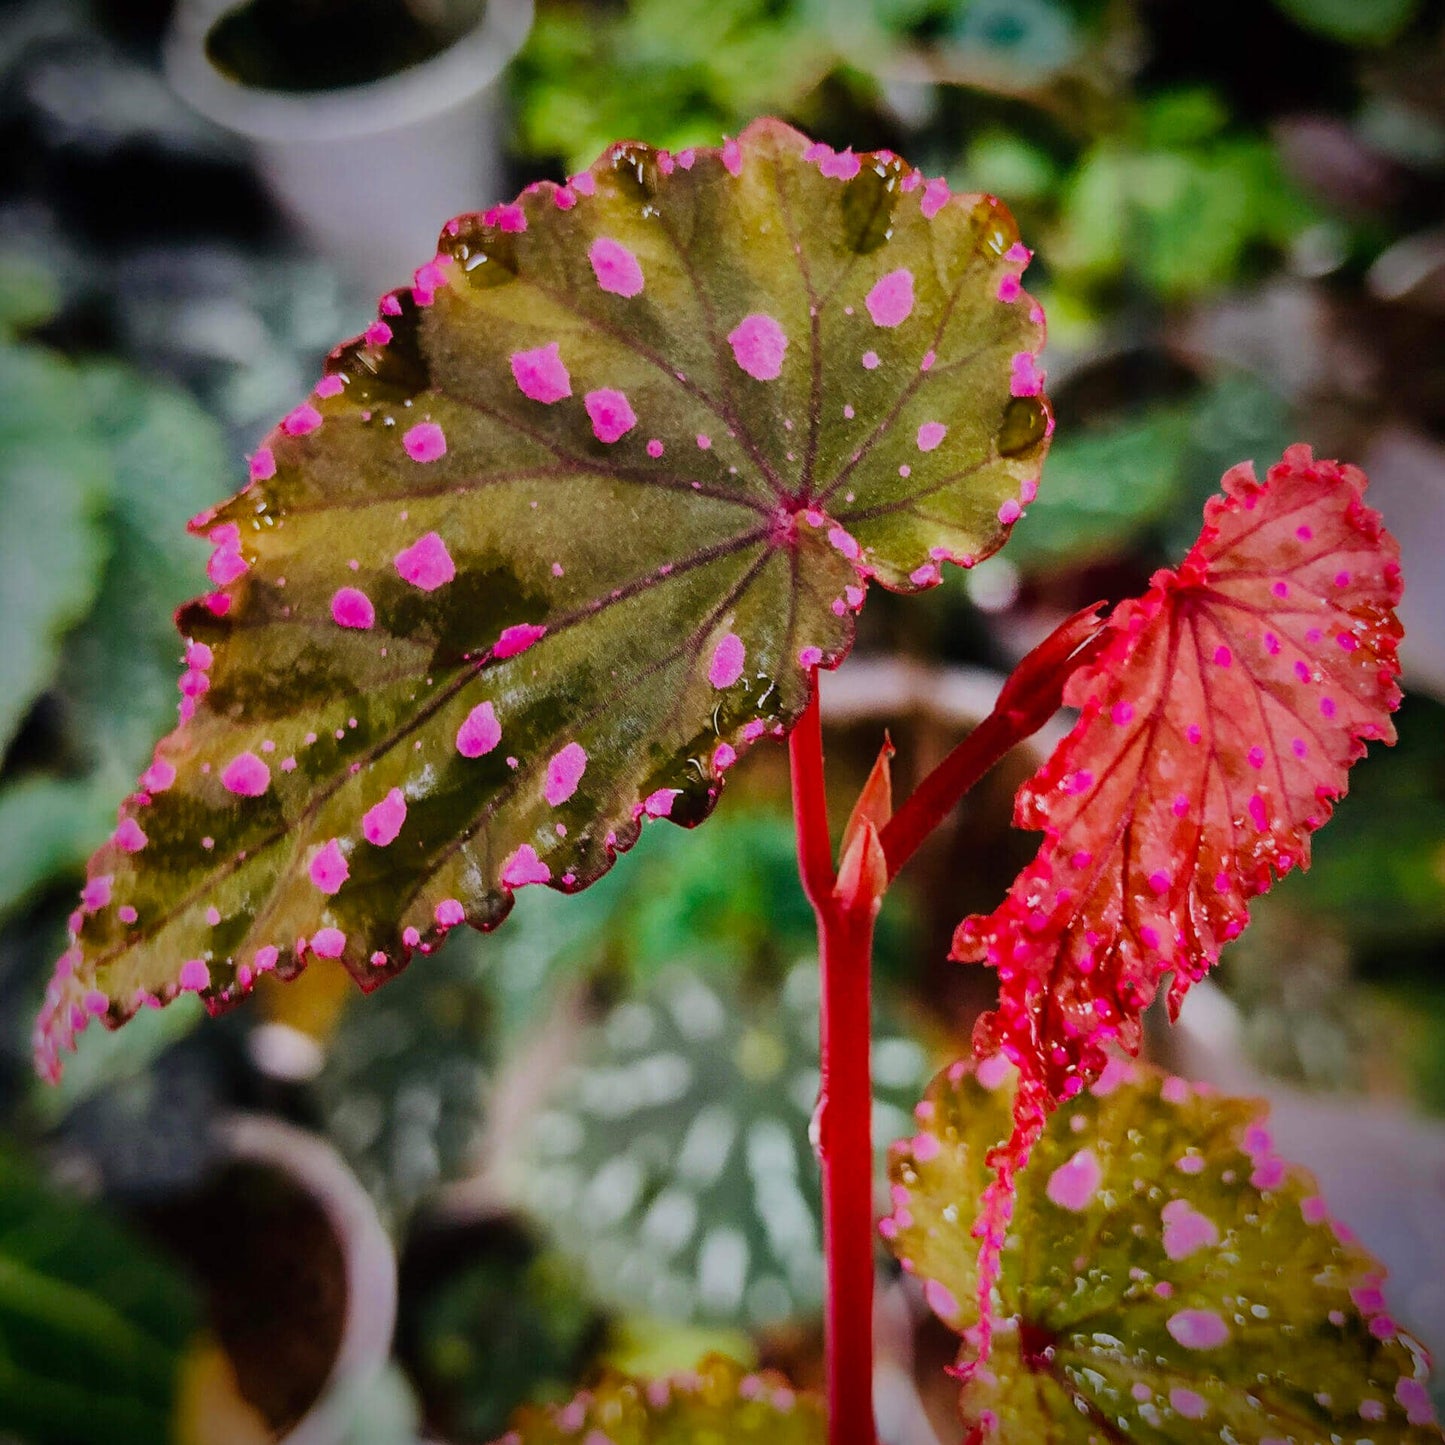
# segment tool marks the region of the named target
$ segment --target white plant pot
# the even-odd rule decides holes
[[[267,1166],[290,1178],[320,1206],[335,1235],[344,1260],[347,1306],[340,1344],[325,1385],[304,1416],[289,1429],[277,1445],[338,1445],[346,1438],[359,1394],[381,1373],[389,1357],[397,1307],[397,1276],[394,1250],[372,1202],[340,1156],[324,1141],[275,1117],[236,1112],[217,1125],[222,1159]]]
[[[210,120],[250,142],[264,183],[305,238],[357,283],[376,293],[407,283],[416,268],[431,258],[443,223],[457,213],[485,208],[501,198],[500,77],[528,36],[534,0],[488,0],[479,24],[431,60],[368,84],[307,93],[264,90],[239,83],[218,70],[206,56],[205,38],[214,21],[237,0],[181,0],[164,48],[165,72],[176,93]]]

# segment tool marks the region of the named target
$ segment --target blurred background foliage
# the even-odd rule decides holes
[[[364,1189],[402,1260],[395,1365],[347,1404],[333,1438],[488,1440],[523,1394],[563,1394],[592,1361],[679,1367],[712,1345],[810,1377],[817,1367],[816,1192],[806,1145],[813,1030],[810,917],[795,881],[781,750],[762,749],[738,772],[719,816],[694,837],[650,828],[633,858],[577,900],[528,891],[496,937],[460,937],[369,1000],[323,964],[219,1021],[179,1005],[85,1044],[60,1091],[38,1089],[28,1074],[28,1029],[88,852],[173,713],[179,648],[168,615],[203,584],[203,554],[182,523],[239,483],[246,449],[312,382],[324,351],[367,321],[373,300],[289,234],[238,144],[180,105],[158,67],[169,0],[18,0],[0,11],[0,1122],[0,1250],[49,1303],[46,1325],[95,1386],[143,1356],[111,1407],[150,1430],[179,1397],[178,1438],[231,1407],[235,1440],[271,1438],[297,1406],[216,1364],[217,1278],[205,1261],[275,1210],[256,1190],[237,1189],[225,1230],[197,1237],[192,1216],[218,1163],[214,1120],[241,1109],[287,1119],[336,1153]],[[916,600],[872,599],[859,648],[932,668],[1004,669],[1068,609],[1133,591],[1188,544],[1223,468],[1247,456],[1266,466],[1291,439],[1364,463],[1406,552],[1409,689],[1396,750],[1375,753],[1317,847],[1315,868],[1259,904],[1259,923],[1222,970],[1261,1070],[1445,1115],[1445,565],[1445,238],[1445,10],[1425,0],[542,0],[528,44],[509,74],[508,166],[516,183],[581,168],[614,138],[709,145],[760,113],[780,114],[837,146],[891,147],[955,185],[1003,195],[1037,254],[1026,281],[1047,307],[1058,434],[1039,497],[1004,555]],[[881,927],[878,1075],[883,1138],[934,1061],[962,1048],[984,985],[943,960],[949,928],[968,907],[989,905],[1029,848],[1005,832],[1019,761],[976,797],[890,901]],[[952,734],[927,708],[903,705],[830,737],[839,818],[891,725],[903,785],[946,751]],[[84,1396],[59,1437],[37,1420],[46,1359],[0,1379],[0,1441],[132,1439]],[[303,1382],[325,1374],[300,1344],[270,1366]],[[32,1325],[0,1298],[4,1352]],[[305,1269],[340,1268],[318,1242]]]

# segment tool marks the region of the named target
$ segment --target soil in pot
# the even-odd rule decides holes
[[[251,0],[223,14],[206,35],[206,54],[215,68],[237,82],[258,89],[296,93],[326,91],[371,83],[433,59],[479,23],[485,0]]]
[[[292,1427],[321,1395],[340,1347],[347,1309],[346,1263],[334,1229],[318,1202],[297,1183],[269,1166],[237,1161],[222,1168],[200,1188],[145,1210],[144,1221],[190,1269],[205,1289],[210,1326],[232,1363],[240,1392],[279,1437]]]

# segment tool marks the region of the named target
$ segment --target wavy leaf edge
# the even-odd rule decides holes
[[[116,1028],[141,1007],[160,1007],[182,992],[198,992],[212,1014],[236,1004],[264,971],[293,977],[312,956],[341,957],[364,990],[375,987],[464,921],[487,931],[506,918],[515,887],[538,882],[569,892],[595,881],[634,843],[646,817],[664,816],[692,827],[715,807],[726,769],[759,736],[782,736],[802,712],[816,669],[837,667],[852,646],[855,615],[872,580],[908,593],[938,584],[943,562],[970,566],[1003,544],[1034,492],[1053,423],[1037,360],[1043,344],[1043,312],[1018,283],[1030,256],[1005,208],[991,196],[953,194],[942,178],[927,178],[889,151],[860,155],[817,144],[777,121],[759,121],[720,147],[669,154],[633,144],[611,146],[590,169],[561,184],[535,182],[512,203],[447,223],[437,257],[419,269],[412,286],[383,296],[377,319],[361,337],[336,349],[313,396],[286,416],[250,460],[250,483],[235,498],[193,519],[190,530],[210,541],[213,590],[176,614],[186,646],[180,728],[163,740],[136,791],[122,803],[116,832],[91,860],[80,907],[71,915],[72,942],[58,963],[34,1032],[35,1060],[42,1075],[58,1078],[61,1056],[95,1017]],[[411,337],[449,286],[464,287],[476,262],[505,265],[529,224],[555,224],[585,214],[588,204],[621,176],[647,196],[663,193],[669,178],[697,170],[741,184],[766,160],[804,167],[845,188],[842,216],[860,256],[893,239],[893,224],[880,229],[876,198],[887,197],[886,221],[906,219],[899,200],[909,195],[927,226],[941,216],[971,243],[959,263],[962,273],[983,257],[988,300],[1018,319],[1019,344],[1004,357],[1002,421],[990,423],[979,462],[918,496],[933,495],[975,471],[1007,484],[996,510],[936,523],[934,544],[916,565],[871,552],[865,529],[895,524],[835,516],[805,492],[783,498],[795,577],[801,548],[833,559],[834,580],[811,578],[812,589],[837,588],[827,626],[777,670],[778,700],[721,735],[695,796],[665,785],[637,798],[630,815],[594,845],[586,867],[552,871],[529,842],[513,849],[480,906],[449,896],[381,948],[355,956],[356,938],[323,911],[319,928],[261,943],[246,933],[247,958],[224,946],[175,949],[162,978],[155,966],[122,970],[145,926],[114,886],[147,845],[147,811],[185,763],[187,721],[208,709],[221,643],[255,580],[252,531],[243,530],[271,478],[308,455],[316,434],[346,404],[348,388],[363,372],[369,383],[413,364]],[[738,370],[761,382],[775,376],[788,343],[771,317],[750,312],[726,338]],[[905,266],[877,278],[855,320],[873,323],[881,352],[915,307],[914,275]],[[514,385],[541,412],[573,394],[559,371],[556,345],[511,354]],[[271,791],[274,765],[296,766],[280,747],[273,758],[246,747],[215,771],[233,803]],[[447,549],[431,531],[396,556],[396,569],[410,585],[428,592],[455,573]],[[600,290],[625,300],[641,285],[635,253],[598,236],[587,255]],[[599,387],[584,398],[594,437],[607,445],[634,428],[636,417],[623,394]],[[336,589],[329,619],[350,635],[365,634],[377,616],[371,598],[359,586]],[[547,630],[529,621],[507,625],[481,654],[478,668],[503,664],[534,647]],[[444,428],[430,420],[413,425],[402,438],[408,458],[419,464],[438,461],[448,450]],[[347,873],[347,856],[334,837],[310,857],[311,879],[324,894]],[[378,799],[365,824],[379,836],[389,834],[406,798],[395,788]],[[950,425],[930,420],[917,426],[916,453],[933,463]],[[720,640],[711,664],[713,686],[721,687],[742,663],[726,650],[731,633]],[[495,745],[495,719],[473,713],[470,747],[483,754]],[[891,427],[934,363],[930,347],[886,425]],[[559,795],[574,786],[577,758],[554,757]],[[881,422],[867,442],[881,461],[890,438]],[[879,356],[871,349],[863,355],[863,379],[879,375]],[[862,447],[838,469],[834,489],[859,464]],[[815,324],[811,349],[817,397],[820,345]],[[181,905],[194,911],[206,901],[198,888]],[[740,427],[742,449],[758,445],[751,431]],[[657,459],[664,445],[654,438],[647,455]],[[703,454],[713,443],[699,433],[696,445]],[[939,347],[949,320],[946,312],[938,325]],[[953,538],[975,537],[965,552]],[[847,206],[851,195],[862,195],[866,205]],[[101,933],[98,950],[86,940]],[[170,927],[170,913],[154,929]]]

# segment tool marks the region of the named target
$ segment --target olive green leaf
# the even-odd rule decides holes
[[[695,1372],[645,1383],[620,1376],[611,1377],[564,1406],[523,1409],[514,1420],[514,1428],[496,1445],[562,1445],[566,1442],[606,1439],[612,1445],[697,1445],[703,1441],[756,1442],[760,1445],[821,1445],[825,1437],[822,1407],[814,1398],[794,1391],[781,1377],[771,1373],[750,1373],[715,1355],[702,1362]]]
[[[187,645],[183,722],[158,748],[112,839],[93,857],[73,945],[61,961],[37,1034],[37,1060],[48,1073],[92,1014],[118,1024],[143,1003],[194,989],[216,1009],[244,994],[260,970],[295,971],[309,954],[338,957],[370,987],[463,920],[490,929],[526,883],[576,891],[600,877],[652,816],[694,825],[713,808],[727,766],[757,737],[786,730],[806,705],[812,671],[844,657],[869,578],[905,592],[934,584],[944,559],[968,563],[997,549],[1034,491],[1050,424],[1036,361],[1043,317],[1018,284],[1028,253],[994,199],[954,195],[890,155],[837,154],[772,121],[715,151],[667,153],[618,145],[566,186],[534,185],[516,203],[450,222],[412,288],[384,297],[378,322],[334,353],[316,393],[287,416],[252,460],[250,486],[192,526],[210,541],[213,592],[179,614]]]
[[[1258,1101],[1220,1097],[1133,1064],[1114,1062],[1095,1085],[1054,1113],[1022,1174],[1002,1256],[991,1357],[979,1366],[971,1343],[961,1350],[961,1413],[982,1438],[1059,1445],[1123,1439],[1186,1445],[1210,1438],[1270,1445],[1329,1440],[1440,1441],[1427,1393],[1424,1355],[1385,1312],[1380,1266],[1329,1216],[1310,1176],[1275,1154]],[[1014,1071],[997,1056],[977,1067],[959,1063],[935,1079],[919,1109],[921,1133],[893,1149],[894,1210],[881,1226],[897,1257],[922,1280],[933,1310],[967,1339],[978,1320],[976,1210],[991,1173],[985,1155],[1009,1133]]]

